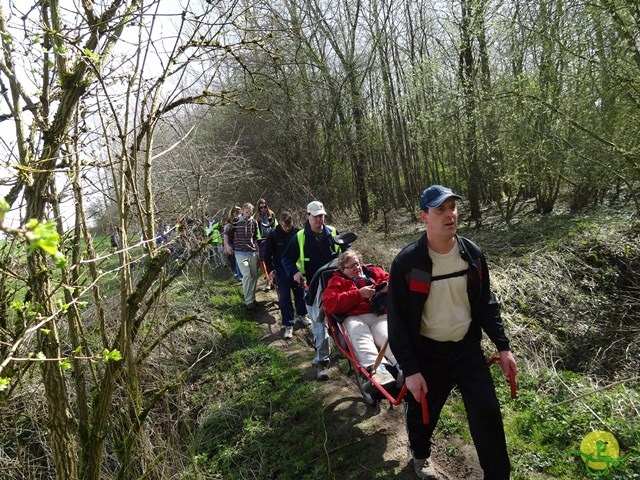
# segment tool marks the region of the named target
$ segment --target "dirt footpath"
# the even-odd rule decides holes
[[[380,464],[395,465],[400,471],[395,478],[413,480],[417,478],[414,472],[410,453],[407,447],[407,436],[404,423],[402,405],[392,408],[387,401],[381,401],[378,409],[366,405],[359,393],[354,381],[345,368],[333,362],[330,368],[330,380],[317,383],[327,411],[344,419],[345,429],[357,428],[372,440],[371,458],[362,458],[362,465],[373,467]],[[310,329],[296,325],[293,339],[285,341],[282,337],[283,332],[274,292],[258,292],[257,299],[262,304],[255,314],[264,331],[264,341],[283,350],[294,364],[299,365],[305,379],[315,382],[315,369],[311,364],[313,354]],[[483,480],[474,446],[464,444],[459,437],[444,437],[436,431],[435,442],[432,457],[438,472],[442,480]],[[344,359],[340,364],[345,364]]]

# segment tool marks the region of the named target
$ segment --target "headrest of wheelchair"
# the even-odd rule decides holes
[[[338,235],[334,236],[333,239],[335,243],[339,245],[350,244],[352,243],[358,238],[356,233],[352,232],[345,232],[345,233]]]

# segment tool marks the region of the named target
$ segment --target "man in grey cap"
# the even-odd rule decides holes
[[[299,284],[310,283],[313,276],[319,269],[336,257],[340,250],[340,246],[334,242],[334,238],[338,233],[334,227],[325,225],[326,212],[322,203],[318,201],[312,201],[307,206],[307,219],[304,229],[300,230],[290,242],[283,254],[281,262],[288,277]],[[319,317],[319,313],[313,306],[307,305],[307,309],[311,318],[314,336],[315,350],[314,363],[317,367],[317,380],[328,380],[328,370],[330,352],[327,326],[325,321]]]
[[[410,394],[405,397],[405,416],[410,448],[417,477],[423,479],[438,479],[430,457],[432,436],[442,408],[454,386],[458,386],[466,409],[470,430],[486,480],[508,480],[510,475],[510,466],[499,403],[481,344],[482,332],[486,333],[499,352],[501,366],[505,375],[516,375],[517,369],[500,316],[499,306],[489,284],[489,273],[485,257],[477,245],[456,233],[458,220],[457,200],[462,198],[440,184],[425,189],[419,200],[420,218],[427,231],[421,238],[405,247],[394,259],[390,271],[388,305],[388,330],[390,346],[397,359]],[[424,394],[426,399],[430,421],[426,426],[423,422],[420,400]]]

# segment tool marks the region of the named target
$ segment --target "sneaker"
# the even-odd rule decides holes
[[[285,326],[284,336],[284,339],[291,339],[293,336],[293,327],[291,326]]]
[[[302,323],[303,325],[308,327],[309,326],[313,323],[312,322],[308,315],[300,315],[296,317],[296,321]]]
[[[323,381],[328,380],[329,377],[327,369],[328,370],[329,363],[330,362],[327,361],[317,364],[317,372],[316,379],[319,381]]]
[[[429,458],[423,459],[414,458],[413,460],[415,472],[419,479],[437,480],[437,476],[433,465]]]
[[[255,301],[245,305],[246,310],[251,311],[255,310],[258,306],[258,305]]]
[[[387,370],[384,364],[380,364],[377,369],[375,373],[373,373],[372,378],[376,380],[382,387],[386,387],[392,384],[395,384],[396,380]],[[364,385],[364,390],[368,393],[376,393],[377,387],[371,382],[367,381]]]

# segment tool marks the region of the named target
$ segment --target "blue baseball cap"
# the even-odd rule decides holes
[[[424,190],[419,200],[419,206],[421,210],[431,208],[435,208],[442,204],[447,199],[452,197],[459,200],[463,197],[453,193],[451,189],[440,185],[433,185]]]

